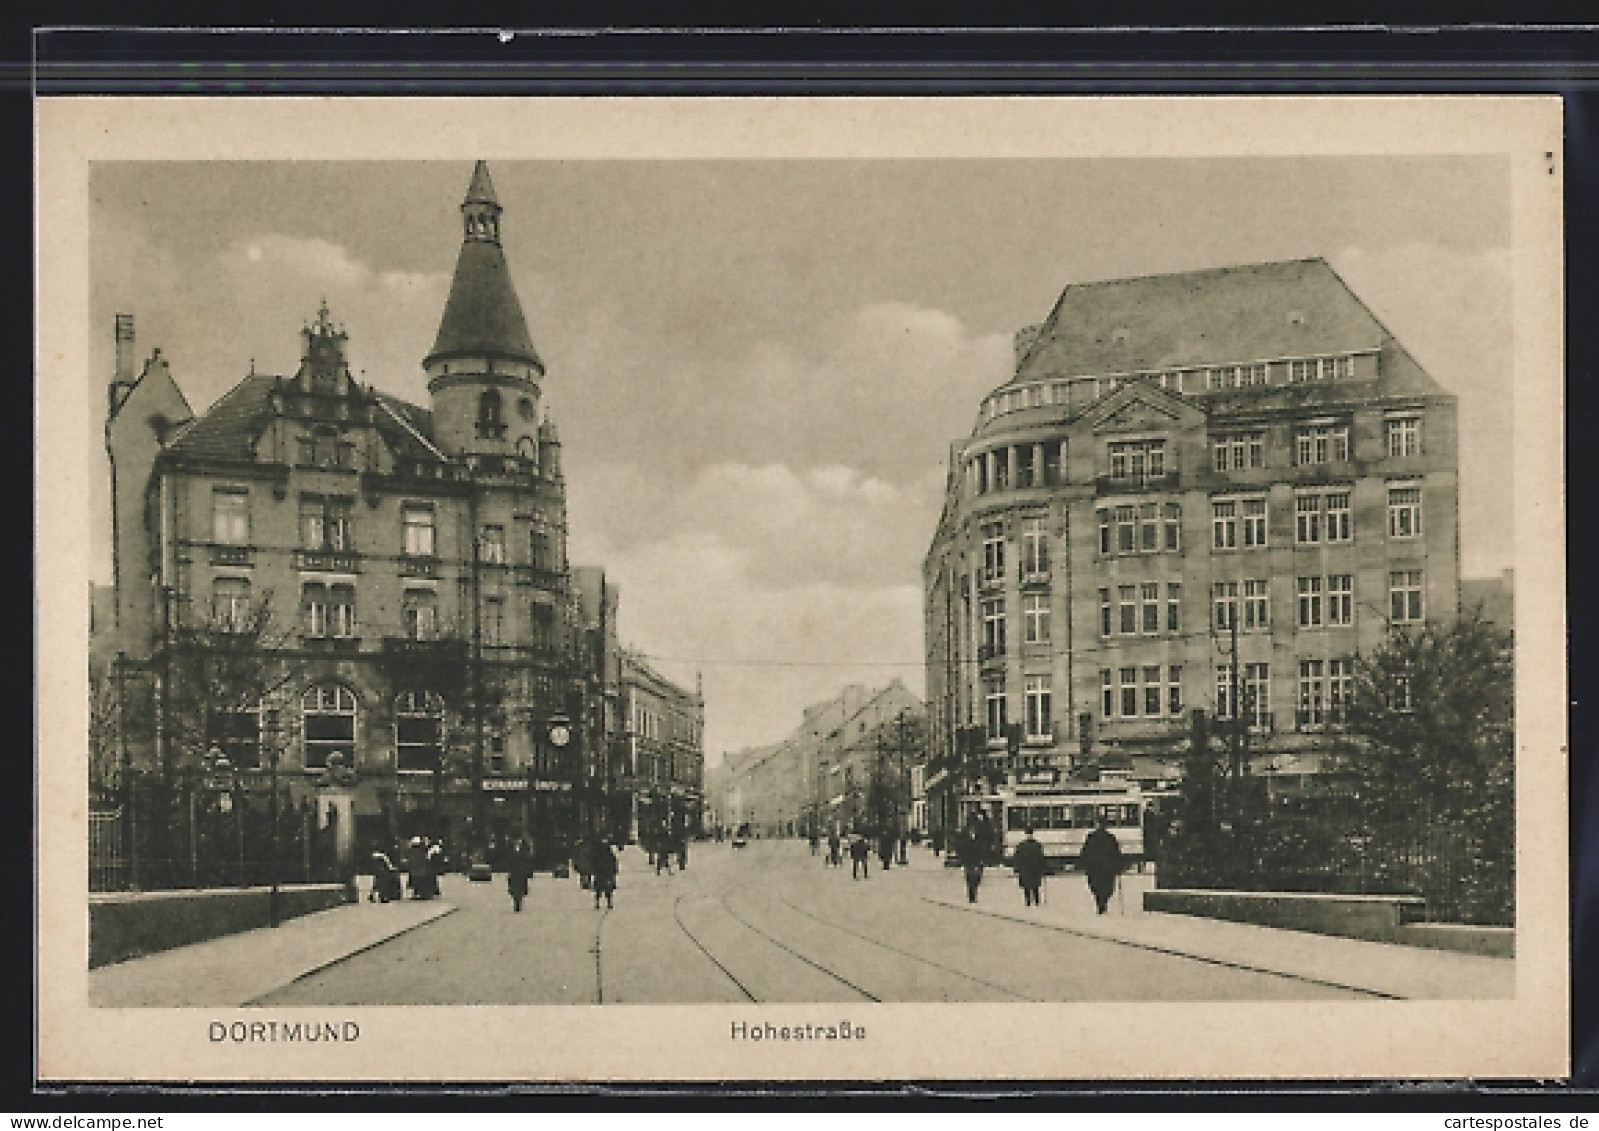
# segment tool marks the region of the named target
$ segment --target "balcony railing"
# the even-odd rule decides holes
[[[302,644],[307,650],[336,653],[354,653],[360,651],[360,638],[355,636],[331,636],[302,633],[301,638]]]
[[[402,556],[399,560],[399,572],[402,577],[417,578],[434,578],[438,577],[439,562],[438,558],[431,556]]]
[[[210,559],[212,565],[250,565],[253,557],[253,548],[247,545],[219,545],[211,546]]]
[[[563,573],[558,570],[532,565],[517,565],[514,576],[516,583],[548,589],[559,588],[564,579]]]
[[[997,644],[981,644],[978,648],[978,657],[980,664],[986,664],[1003,660],[1006,654],[1006,649],[1003,643]]]
[[[312,550],[300,550],[295,553],[295,568],[302,571],[352,573],[359,572],[360,564],[360,554],[350,551]]]
[[[1005,579],[1004,570],[992,570],[985,568],[979,571],[978,581],[980,588],[987,589],[997,588],[1003,585]]]

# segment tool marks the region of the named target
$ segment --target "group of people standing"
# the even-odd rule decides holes
[[[403,873],[413,899],[431,899],[440,896],[439,876],[444,867],[444,855],[442,843],[417,835],[409,841],[402,852],[390,852],[379,845],[374,847],[371,858],[374,880],[369,900],[387,903],[402,899],[402,868],[395,862],[397,856],[404,861]]]
[[[869,878],[870,860],[874,846],[882,869],[886,871],[893,865],[897,848],[899,863],[906,863],[905,850],[907,839],[903,833],[896,834],[893,830],[883,830],[874,837],[867,830],[857,830],[849,838],[847,849],[851,862],[852,879]],[[835,827],[826,837],[827,853],[824,863],[829,867],[842,867],[842,854],[845,849],[843,835]],[[821,841],[820,833],[813,831],[809,838],[812,855],[818,855]]]
[[[599,908],[602,897],[607,908],[614,907],[614,895],[619,864],[611,843],[602,833],[594,832],[582,839],[573,851],[573,863],[579,875],[581,887],[593,891],[595,909]],[[515,841],[507,860],[507,887],[515,912],[520,913],[529,889],[529,881],[534,871],[532,851],[525,838]]]

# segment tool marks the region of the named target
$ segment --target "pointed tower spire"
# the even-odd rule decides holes
[[[544,366],[533,345],[500,240],[501,209],[486,163],[477,161],[462,205],[463,237],[453,280],[432,350],[424,360],[439,442],[448,453],[511,453],[533,444]]]

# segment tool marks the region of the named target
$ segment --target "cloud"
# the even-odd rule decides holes
[[[773,741],[797,727],[804,707],[835,694],[846,682],[881,686],[897,676],[919,694],[922,687],[921,594],[916,583],[849,588],[827,580],[781,585],[754,568],[749,554],[717,533],[678,532],[654,542],[607,552],[606,576],[620,586],[619,622],[624,643],[645,653],[663,673],[689,688],[702,676],[707,703],[706,749],[714,757],[722,751]]]
[[[1411,241],[1379,249],[1347,248],[1331,257],[1336,270],[1425,369],[1447,389],[1459,396],[1457,449],[1459,454],[1461,505],[1461,564],[1464,577],[1489,576],[1513,565],[1513,384],[1511,255],[1508,249],[1471,250]]]

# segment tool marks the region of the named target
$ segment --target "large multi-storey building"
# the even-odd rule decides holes
[[[578,585],[568,567],[565,492],[556,427],[540,407],[545,368],[531,341],[501,245],[501,210],[485,164],[479,162],[462,205],[464,237],[434,346],[423,360],[431,403],[421,408],[352,378],[345,360],[345,334],[325,308],[304,330],[301,363],[292,375],[252,372],[199,417],[192,413],[158,352],[134,379],[132,319],[120,315],[106,439],[113,479],[116,647],[119,685],[142,680],[152,691],[148,733],[124,727],[123,754],[131,779],[143,767],[167,783],[199,765],[222,763],[243,779],[244,793],[264,789],[267,769],[341,818],[341,848],[425,831],[460,844],[528,833],[542,852],[603,814],[606,695],[614,699],[615,592],[598,576]]]
[[[671,682],[654,669],[640,653],[623,651],[620,662],[619,737],[620,754],[616,761],[622,769],[629,812],[619,814],[616,828],[630,832],[634,840],[647,840],[663,831],[672,835],[703,835],[705,822],[704,698],[698,684],[692,693]]]
[[[1316,750],[1339,723],[1352,686],[1353,658],[1395,626],[1456,617],[1459,591],[1455,398],[1433,381],[1322,259],[1309,259],[1070,286],[1046,322],[1017,334],[1015,375],[983,400],[972,435],[952,448],[943,512],[923,566],[931,754],[947,767],[986,761],[989,774],[1057,774],[1085,761],[1169,756],[1188,733],[1192,708],[1246,723],[1259,756]]]

